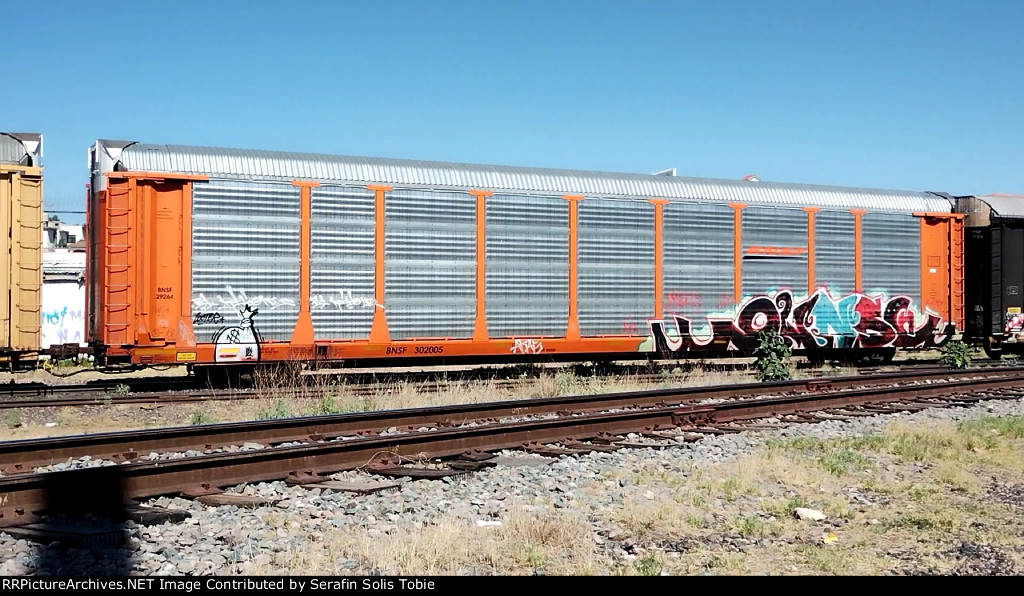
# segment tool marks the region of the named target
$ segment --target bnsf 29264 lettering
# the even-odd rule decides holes
[[[416,346],[414,350],[414,354],[439,354],[443,353],[443,346]]]

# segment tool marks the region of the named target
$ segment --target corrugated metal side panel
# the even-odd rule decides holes
[[[855,238],[854,215],[846,211],[821,210],[815,214],[815,286],[826,287],[834,299],[854,292],[856,267],[855,256]]]
[[[741,291],[743,297],[768,294],[781,290],[790,290],[795,297],[807,295],[807,266],[808,215],[804,210],[763,207],[747,207],[742,210],[742,229],[741,244],[742,248]],[[758,252],[760,247],[802,249],[797,255],[784,254],[778,255]]]
[[[733,274],[734,270],[733,227],[734,211],[727,204],[671,203],[665,206],[663,213],[663,309],[665,314],[674,314],[692,319],[697,327],[704,326],[707,315],[721,309],[731,307],[734,302]]]
[[[207,183],[197,182],[193,187],[192,284],[192,307],[197,341],[211,341],[220,328],[239,324],[241,317],[240,312],[248,305],[260,312],[252,319],[263,340],[290,340],[298,315],[300,254],[300,189],[290,184],[213,180]],[[214,322],[199,316],[206,313],[218,313],[224,320]]]
[[[42,234],[41,230],[43,194],[43,181],[41,176],[22,175],[15,176],[12,191],[10,242],[11,259],[10,268],[11,347],[18,350],[39,350],[41,339]]]
[[[11,331],[10,327],[11,317],[10,287],[11,277],[7,272],[11,272],[10,250],[11,213],[12,207],[12,184],[13,174],[0,170],[0,273],[0,296],[0,349],[9,348],[11,344]]]
[[[427,337],[469,338],[472,333],[476,307],[476,200],[471,194],[459,193],[396,190],[387,194],[385,201],[385,308],[391,339]]]
[[[568,316],[569,262],[569,202],[563,199],[494,194],[485,201],[485,305],[489,337],[556,336],[565,336]]]
[[[782,204],[825,207],[877,209],[887,211],[933,211],[950,212],[952,208],[948,200],[926,193],[876,189],[864,189],[813,185],[714,179],[457,163],[268,151],[144,144],[131,144],[120,153],[120,162],[127,170],[197,173],[224,176],[275,178],[288,181],[296,179],[332,180],[387,184],[397,187],[422,187],[454,189],[486,189],[504,193],[578,194],[590,197],[651,198]]]
[[[883,293],[890,297],[903,295],[912,298],[917,308],[921,307],[921,239],[920,219],[910,215],[867,213],[862,216],[861,240],[862,246],[862,286],[866,294]]]
[[[359,187],[322,186],[312,189],[311,204],[311,273],[310,307],[316,339],[368,338],[374,314],[375,256],[375,205],[373,192]]]
[[[647,319],[654,314],[654,205],[646,201],[630,201],[595,199],[586,199],[578,202],[578,315],[581,335],[587,336],[620,334],[643,335]]]

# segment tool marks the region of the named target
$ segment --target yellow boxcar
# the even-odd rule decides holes
[[[0,133],[0,231],[6,244],[0,251],[0,273],[0,290],[0,352],[13,363],[38,351],[41,339],[41,285],[43,190],[41,157],[42,153],[42,135],[34,133]]]

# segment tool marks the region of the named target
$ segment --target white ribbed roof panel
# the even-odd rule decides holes
[[[976,198],[988,204],[997,215],[1006,218],[1024,218],[1024,195],[992,194],[994,195],[978,196]]]
[[[124,147],[114,167],[119,170],[204,174],[212,177],[293,180],[298,179],[391,185],[397,188],[478,189],[500,192],[551,195],[576,194],[591,197],[650,198],[751,203],[763,203],[906,212],[950,212],[952,204],[946,199],[924,192],[836,187],[800,184],[743,181],[669,176],[535,168],[266,151],[132,143]],[[123,146],[124,142],[109,142],[115,147]]]

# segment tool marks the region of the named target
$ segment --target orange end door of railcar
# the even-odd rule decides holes
[[[110,174],[104,201],[96,202],[96,233],[103,236],[93,245],[97,254],[90,259],[93,267],[96,303],[90,306],[96,318],[96,336],[112,356],[127,354],[126,350],[145,348],[161,348],[148,359],[154,362],[174,362],[177,348],[194,349],[195,341],[191,318],[191,181],[206,177],[119,172]]]
[[[921,227],[921,284],[922,306],[940,316],[943,321],[954,324],[958,333],[964,330],[964,305],[963,216],[959,214],[943,213],[916,213],[920,217]]]

